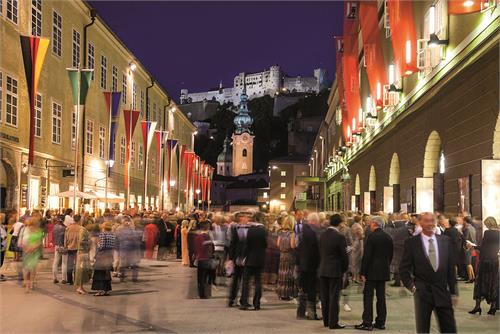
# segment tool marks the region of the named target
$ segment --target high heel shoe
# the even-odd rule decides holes
[[[496,311],[496,308],[490,308],[490,309],[487,313],[490,315],[495,315]]]
[[[480,313],[478,314],[481,315],[482,311],[482,309],[480,307],[476,307],[478,308],[475,308],[467,313],[472,314]]]

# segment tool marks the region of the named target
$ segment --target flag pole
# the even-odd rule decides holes
[[[132,138],[132,120],[133,116],[132,109],[132,103],[130,106],[131,113],[130,111],[129,124],[129,142],[126,148],[127,152],[126,153],[126,157],[128,152],[128,154],[129,158],[127,162],[127,199],[126,208],[130,210],[130,159],[130,143],[133,139]]]
[[[112,108],[112,103],[113,97],[112,93],[110,93],[109,98],[109,105],[108,132],[108,158],[106,162],[105,181],[105,209],[109,208],[108,207],[108,175],[110,171],[110,152],[109,148],[111,145],[111,130]]]
[[[79,133],[80,99],[80,80],[81,82],[80,73],[80,64],[77,64],[77,91],[76,118],[76,122],[75,146],[74,144],[75,149],[74,166],[73,199],[73,212],[77,213],[76,212],[76,197],[78,174],[78,149]]]

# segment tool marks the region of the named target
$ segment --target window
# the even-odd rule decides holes
[[[247,150],[245,149],[243,149],[242,154],[243,157],[247,157]]]
[[[16,0],[7,0],[6,5],[6,10],[7,18],[14,23],[17,24],[18,20],[18,1]]]
[[[154,180],[156,175],[156,160],[153,156],[150,161],[151,167],[150,166],[151,173],[151,175],[150,173],[152,179]]]
[[[140,104],[141,118],[144,118],[144,92],[142,89],[140,92]]]
[[[286,209],[286,205],[282,205],[284,204],[280,205],[280,211],[285,211]]]
[[[280,193],[280,199],[286,199],[286,194],[282,193],[281,195]]]
[[[76,68],[77,67],[79,67],[80,61],[80,33],[77,31],[73,29],[72,34],[72,66]]]
[[[122,103],[126,104],[127,102],[127,78],[126,74],[123,74],[122,79]]]
[[[41,137],[42,133],[42,96],[39,94],[36,95],[35,104],[35,136],[37,137]]]
[[[268,197],[268,192],[264,192],[263,194],[263,198],[267,199]]]
[[[71,120],[71,148],[75,150],[76,144],[77,124],[77,113],[75,109],[72,109]]]
[[[281,176],[286,176],[286,171],[281,171],[280,175],[281,173]]]
[[[91,120],[87,120],[86,125],[86,153],[90,155],[94,154],[93,153],[93,138],[94,126],[94,122]]]
[[[286,182],[281,182],[280,185],[281,188],[286,188]]]
[[[126,145],[126,141],[124,136],[122,136],[120,140],[120,164],[124,165],[125,163]]]
[[[95,64],[95,49],[93,44],[89,42],[88,45],[88,49],[87,62],[88,68],[94,70]],[[91,78],[93,81],[94,77],[94,72],[96,71],[93,71],[91,75]]]
[[[132,104],[132,109],[135,110],[136,110],[137,106],[137,86],[135,82],[133,82],[133,87]]]
[[[118,79],[118,70],[116,66],[112,66],[112,91],[115,92],[117,91]]]
[[[106,130],[104,126],[100,124],[99,129],[99,158],[104,159],[105,157],[105,150],[106,134]]]
[[[31,3],[31,34],[34,36],[41,36],[42,32],[41,33],[42,27],[42,5],[41,0],[32,0]]]
[[[138,154],[138,169],[141,170],[143,169],[143,147],[140,143],[139,145]]]
[[[136,159],[135,161],[136,149],[136,144],[137,143],[133,142],[131,144],[131,151],[130,162],[131,168],[133,168],[135,167]]]
[[[17,119],[18,115],[17,111],[18,107],[17,103],[18,99],[17,92],[18,88],[18,84],[17,80],[7,75],[6,80],[6,123],[13,126],[17,126]]]
[[[151,121],[156,121],[157,117],[157,112],[156,108],[157,108],[156,102],[153,102],[153,106],[152,115]]]
[[[60,193],[59,188],[59,184],[57,183],[50,182],[49,189],[49,198],[48,202],[50,210],[51,209],[55,209],[59,208],[59,197],[56,195]]]
[[[62,18],[57,12],[53,11],[53,16],[52,37],[52,52],[56,55],[60,57],[62,56]]]
[[[53,101],[52,106],[52,142],[57,144],[61,144],[61,138],[62,118],[62,109],[61,105]]]
[[[102,89],[106,89],[107,85],[107,58],[103,55],[101,55],[101,77],[100,86]]]

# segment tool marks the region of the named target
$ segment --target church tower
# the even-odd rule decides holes
[[[232,175],[236,176],[244,174],[249,174],[253,172],[253,145],[254,137],[250,128],[253,122],[253,120],[249,114],[247,103],[248,103],[248,97],[246,93],[246,86],[245,84],[240,97],[240,102],[238,115],[234,119],[234,123],[236,128],[232,136],[232,165],[233,171]]]
[[[232,152],[231,141],[229,137],[227,137],[224,141],[223,151],[219,154],[217,161],[217,174],[225,176],[231,176],[232,174]]]

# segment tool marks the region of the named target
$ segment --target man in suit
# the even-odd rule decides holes
[[[384,225],[384,220],[379,216],[374,216],[369,220],[369,224],[371,232],[366,241],[361,265],[360,276],[364,283],[363,298],[364,309],[362,317],[363,321],[360,325],[355,326],[356,329],[372,331],[374,327],[378,329],[385,329],[385,324],[387,313],[385,295],[385,282],[390,280],[390,266],[393,255],[393,242],[391,236],[382,229]],[[372,324],[373,320],[373,305],[374,289],[376,292],[377,303],[376,301],[377,316],[375,320],[375,324]]]
[[[456,333],[456,325],[454,315],[453,306],[457,301],[458,294],[453,259],[451,242],[447,236],[435,234],[436,219],[433,213],[422,213],[419,219],[422,232],[406,240],[404,246],[403,256],[400,265],[400,276],[405,287],[413,293],[415,306],[416,332],[421,333],[429,333],[431,315],[434,310],[438,320],[440,332],[445,333]]]
[[[339,300],[341,287],[342,275],[347,271],[348,267],[347,242],[345,236],[338,231],[338,227],[342,221],[340,214],[333,214],[330,219],[330,225],[325,232],[321,235],[319,243],[320,251],[320,262],[319,269],[322,313],[324,326],[333,329],[341,329],[346,327],[339,323]]]
[[[265,261],[265,256],[267,245],[267,233],[263,224],[257,223],[250,223],[250,227],[248,229],[246,241],[245,256],[245,261],[243,277],[241,303],[240,310],[247,310],[250,306],[248,302],[250,280],[253,276],[255,283],[253,305],[255,310],[260,310],[260,301],[262,294],[262,285],[261,274]]]
[[[299,302],[297,310],[297,319],[319,320],[316,311],[317,277],[317,273],[319,265],[319,240],[320,232],[319,217],[317,213],[310,213],[307,218],[307,223],[303,223],[302,230],[302,240],[297,249],[297,260],[299,288]],[[306,307],[307,309],[307,318],[306,315]]]

